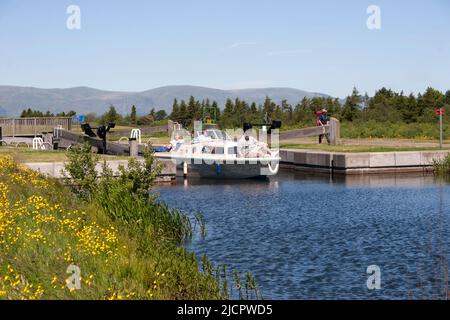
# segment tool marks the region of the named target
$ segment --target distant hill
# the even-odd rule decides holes
[[[3,109],[0,105],[0,117],[8,115],[7,114],[7,113],[5,109]]]
[[[140,92],[107,91],[86,87],[79,87],[64,89],[42,89],[30,87],[6,86],[0,86],[0,116],[18,116],[23,109],[28,108],[43,111],[59,112],[73,110],[80,114],[85,114],[92,111],[98,115],[103,114],[112,103],[121,114],[129,113],[132,105],[136,105],[138,114],[147,114],[151,108],[163,109],[170,113],[174,98],[188,100],[191,95],[200,100],[208,98],[217,101],[222,109],[228,98],[234,99],[239,98],[248,102],[263,103],[266,95],[279,104],[283,99],[287,99],[290,103],[295,104],[305,97],[323,97],[329,95],[288,88],[272,88],[229,90],[224,90],[194,86],[167,86]]]

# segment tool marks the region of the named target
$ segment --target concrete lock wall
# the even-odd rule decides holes
[[[317,151],[301,150],[295,150],[281,149],[280,154],[282,165],[294,166],[295,168],[312,172],[317,171],[321,172],[326,171],[333,171],[348,174],[366,173],[399,172],[425,171],[431,169],[434,160],[442,159],[449,154],[449,150],[427,151],[384,152],[364,153],[338,153]]]
[[[35,163],[23,163],[26,167],[50,177],[60,179],[67,177],[65,176],[71,177],[65,169],[65,162],[37,162]],[[161,159],[156,160],[162,164],[162,170],[160,175],[157,180],[162,181],[170,181],[174,179],[176,175],[176,165],[173,161],[169,160]],[[106,162],[109,167],[113,172],[114,175],[118,175],[120,166],[127,168],[128,164],[128,160],[110,160]],[[96,166],[96,170],[99,176],[102,172],[102,163],[98,163]],[[137,161],[143,162],[144,160],[140,159]]]

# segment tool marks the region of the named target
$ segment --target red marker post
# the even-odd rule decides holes
[[[444,108],[437,108],[436,111],[436,115],[440,116],[439,117],[440,133],[440,148],[444,147],[443,146],[443,116],[445,112],[444,113]]]

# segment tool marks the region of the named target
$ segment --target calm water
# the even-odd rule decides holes
[[[413,176],[376,176],[333,180],[328,177],[306,176],[287,171],[267,182],[263,181],[218,182],[210,180],[189,180],[188,184],[180,180],[177,185],[158,188],[162,199],[171,206],[183,209],[186,213],[203,212],[207,226],[207,235],[205,239],[194,239],[187,248],[199,254],[206,253],[214,263],[225,264],[242,272],[251,271],[255,277],[264,297],[268,299],[377,299],[440,298],[445,296],[445,272],[450,253],[449,219],[450,215],[450,185],[435,181],[433,177]],[[368,290],[366,269],[369,265],[378,265],[381,269],[381,290]]]

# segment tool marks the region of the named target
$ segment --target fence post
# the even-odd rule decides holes
[[[332,117],[329,122],[330,130],[330,143],[334,145],[340,144],[340,123],[337,119]]]
[[[129,141],[130,156],[132,157],[136,157],[138,156],[139,146],[138,142],[136,138],[130,138]]]

